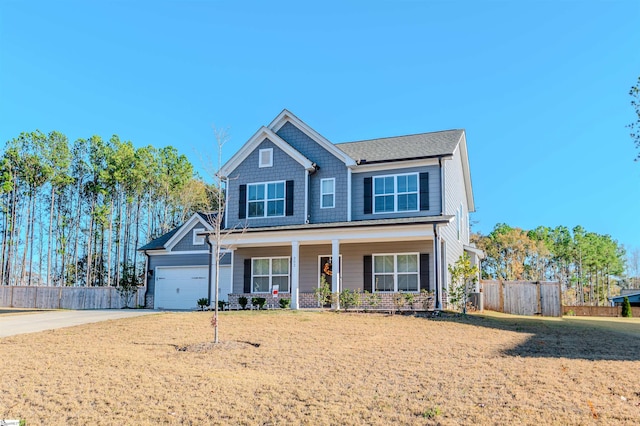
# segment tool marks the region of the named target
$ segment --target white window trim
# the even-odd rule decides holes
[[[205,238],[206,237],[197,235],[197,234],[206,232],[204,228],[194,228],[192,232],[192,244],[195,245],[204,245],[205,243]]]
[[[272,292],[273,286],[273,276],[279,277],[286,276],[283,274],[273,274],[273,260],[278,259],[286,259],[288,264],[288,273],[286,274],[289,290],[283,293],[290,293],[291,287],[291,264],[290,257],[284,256],[277,256],[273,257],[251,257],[251,294],[268,294]],[[265,277],[268,275],[254,275],[254,260],[269,260],[269,292],[254,292],[253,285],[255,277]]]
[[[264,182],[247,184],[246,197],[246,218],[249,219],[273,218],[276,217],[286,217],[286,201],[287,197],[286,188],[286,181],[272,181],[270,182]],[[249,201],[249,187],[252,186],[260,186],[260,185],[264,187],[264,192],[265,196],[263,200],[263,210],[264,214],[261,216],[249,216],[249,204],[258,202],[261,200]],[[284,188],[284,198],[268,199],[268,184],[282,184]],[[268,210],[268,201],[278,201],[282,200],[284,205],[283,214],[279,215],[274,215],[270,216],[267,214]]]
[[[410,252],[406,253],[378,253],[372,254],[371,272],[372,278],[372,293],[398,293],[398,275],[417,275],[417,290],[413,291],[400,291],[404,293],[420,293],[420,253],[414,252]],[[375,281],[376,274],[375,269],[375,258],[378,256],[394,256],[394,270],[393,274],[394,280],[394,291],[380,291],[376,290]],[[408,273],[404,272],[398,272],[398,263],[397,259],[399,255],[414,255],[417,259],[417,271]],[[384,275],[390,275],[389,273]]]
[[[321,179],[320,184],[320,208],[323,209],[335,208],[335,189],[336,191],[335,182],[335,178],[324,178],[326,179]],[[332,181],[332,192],[328,193],[324,193],[323,190],[323,183],[326,181]],[[332,199],[331,206],[324,206],[324,196],[326,195],[331,195]]]
[[[418,212],[420,205],[420,180],[419,173],[405,173],[403,174],[394,174],[377,176],[373,176],[372,185],[372,205],[373,214],[405,213],[406,212]],[[417,208],[412,210],[398,210],[398,177],[402,176],[416,176],[417,184],[417,191],[403,192],[402,195],[407,194],[416,194],[417,200],[416,204]],[[394,192],[391,194],[375,195],[376,179],[384,179],[390,177],[394,177]],[[376,211],[376,196],[379,197],[393,195],[394,199],[394,211]]]
[[[259,168],[273,167],[273,148],[267,148],[265,149],[260,149],[259,152]],[[269,162],[264,163],[263,159],[263,155],[264,153],[268,153]]]
[[[461,239],[461,222],[462,208],[462,204],[456,211],[456,220],[457,234],[457,238],[459,242]]]

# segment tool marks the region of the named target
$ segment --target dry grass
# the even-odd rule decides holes
[[[0,373],[3,379],[0,418],[24,418],[28,424],[261,424],[559,424],[636,424],[640,416],[640,336],[617,333],[615,324],[600,329],[573,321],[491,317],[425,319],[412,317],[322,312],[229,312],[221,315],[220,346],[206,344],[212,334],[209,313],[166,313],[0,339]]]

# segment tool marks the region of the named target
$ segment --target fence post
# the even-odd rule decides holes
[[[504,281],[500,280],[499,283],[498,287],[499,291],[499,312],[505,313],[504,312]]]
[[[542,316],[544,315],[543,310],[543,304],[541,286],[540,280],[535,282],[536,287],[537,299],[537,314],[541,315]]]

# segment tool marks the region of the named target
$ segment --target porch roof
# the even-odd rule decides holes
[[[223,243],[224,246],[247,246],[288,245],[297,240],[301,244],[321,244],[337,240],[344,242],[403,241],[432,239],[434,234],[432,226],[449,223],[455,217],[450,215],[438,216],[368,220],[358,221],[309,224],[251,228],[241,228],[230,230]],[[200,235],[213,234],[209,230]]]

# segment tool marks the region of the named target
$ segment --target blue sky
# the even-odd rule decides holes
[[[107,138],[114,133],[136,145],[176,146],[198,166],[215,152],[212,125],[227,129],[231,139],[223,149],[226,160],[262,125],[266,125],[285,107],[334,143],[455,128],[466,128],[477,213],[473,214],[474,230],[488,233],[498,221],[529,229],[539,225],[583,225],[587,230],[609,235],[630,247],[640,247],[640,164],[633,161],[637,153],[625,125],[635,120],[628,91],[640,75],[640,3],[636,1],[429,1],[343,2],[123,1],[68,1],[45,2],[1,0],[0,5],[0,141],[4,142],[27,130],[62,131],[72,140],[97,134]]]

